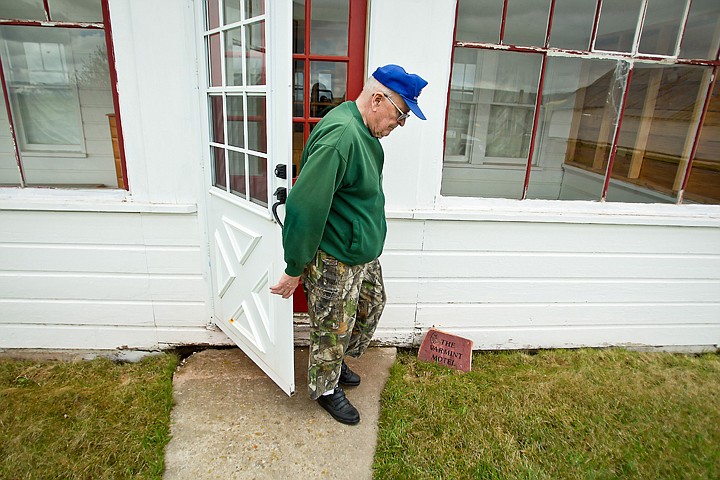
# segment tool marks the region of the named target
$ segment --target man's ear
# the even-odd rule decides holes
[[[371,106],[372,111],[377,111],[377,110],[380,106],[380,104],[382,100],[383,95],[379,92],[374,92],[376,93],[373,93],[370,100]]]

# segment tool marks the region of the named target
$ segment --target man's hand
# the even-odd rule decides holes
[[[270,288],[271,293],[279,295],[286,299],[290,297],[293,293],[299,284],[300,277],[293,277],[283,273],[280,279],[276,285]]]

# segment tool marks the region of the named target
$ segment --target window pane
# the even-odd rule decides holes
[[[293,96],[293,117],[304,117],[304,68],[305,62],[301,60],[299,61],[294,61],[294,82],[293,87],[294,91]]]
[[[459,0],[458,3],[456,40],[466,42],[499,43],[500,29],[502,21],[503,0]]]
[[[656,0],[648,3],[639,48],[639,53],[655,54],[669,56],[674,56],[677,43],[680,25],[686,5],[684,1],[674,0]]]
[[[117,141],[117,134],[113,132],[111,123],[114,112],[104,31],[100,30],[22,26],[1,26],[0,31],[0,48],[11,104],[13,122],[27,185],[68,185],[88,187],[118,187],[119,151],[113,150],[113,141]]]
[[[297,53],[300,54],[305,53],[305,0],[293,0],[293,53]]]
[[[266,82],[266,59],[265,36],[265,21],[251,24],[246,27],[247,68],[247,75],[248,85],[264,85]]]
[[[620,112],[620,107],[627,80],[629,65],[619,61],[612,70],[606,61],[594,61],[583,64],[580,82],[582,88],[576,100],[577,104],[573,119],[577,123],[572,126],[573,130],[567,150],[565,164],[581,168],[604,176]],[[597,199],[601,196],[602,184],[597,190]],[[595,195],[594,186],[587,194]]]
[[[716,80],[709,105],[704,120],[696,152],[684,196],[685,201],[720,204],[720,81]]]
[[[552,26],[550,41],[549,45],[552,47],[585,51],[589,50],[589,46],[597,4],[597,0],[555,0],[554,16]]]
[[[632,52],[634,37],[638,22],[642,0],[603,0],[596,41],[595,46],[595,50],[626,52]]]
[[[720,3],[716,0],[692,0],[689,14],[680,48],[680,57],[688,59],[715,59],[720,41]]]
[[[241,20],[241,11],[240,0],[223,0],[224,25],[232,24]]]
[[[219,16],[219,6],[218,4],[219,0],[206,0],[205,5],[206,5],[207,27],[208,30],[220,27]]]
[[[311,27],[310,49],[312,54],[325,55],[336,55],[343,56],[347,55],[348,47],[349,0],[312,0],[311,5]]]
[[[20,175],[15,155],[15,151],[13,147],[13,140],[10,129],[5,102],[0,102],[0,186],[16,186],[20,185]]]
[[[230,170],[230,192],[243,198],[247,198],[246,191],[246,177],[245,154],[239,152],[228,150],[228,162]]]
[[[217,147],[211,147],[212,162],[213,170],[213,185],[222,189],[226,189],[226,174],[225,153],[224,149]]]
[[[244,0],[245,13],[245,17],[249,19],[256,16],[263,15],[265,12],[265,7],[264,0]]]
[[[6,1],[0,2],[0,18],[11,19],[40,20],[46,20],[43,3],[43,0],[25,0],[23,1]]]
[[[537,54],[456,48],[454,59],[450,98],[450,115],[446,137],[452,139],[446,147],[441,191],[443,195],[518,198],[522,195],[530,139],[542,56]]]
[[[248,142],[247,149],[259,152],[267,153],[267,136],[266,123],[267,119],[266,106],[266,98],[263,96],[248,96],[247,100],[248,116]]]
[[[506,16],[506,22],[503,44],[534,46],[544,46],[546,37],[547,22],[549,14],[550,0],[515,0],[508,2],[508,10]]]
[[[295,166],[296,172],[300,172],[300,165],[302,156],[302,152],[304,147],[304,123],[293,123],[293,142],[292,146],[293,152],[293,165]]]
[[[250,190],[250,199],[252,202],[262,206],[268,206],[267,197],[267,159],[252,155],[248,155],[248,167]]]
[[[577,200],[600,200],[604,181],[603,161],[609,156],[609,147],[616,122],[618,111],[608,99],[613,97],[609,93],[623,86],[625,69],[618,69],[618,62],[609,60],[594,60],[575,57],[548,57],[546,67],[538,137],[532,164],[540,168],[532,168],[527,198]]]
[[[221,60],[222,56],[220,38],[220,34],[214,34],[209,36],[208,43],[208,65],[210,73],[209,81],[211,86],[222,86],[222,81]]]
[[[224,144],[224,119],[223,100],[222,96],[210,96],[210,112],[211,120],[210,125],[211,129],[210,138],[212,142]]]
[[[242,31],[241,26],[228,30],[224,33],[225,37],[225,54],[226,86],[243,86],[243,75],[242,62],[243,58],[242,43]]]
[[[101,3],[101,0],[48,0],[48,3],[51,16],[51,20],[56,21],[81,22],[89,22],[102,23],[103,19]]]
[[[622,181],[612,185],[607,197],[609,201],[659,202],[674,202],[685,172],[694,134],[694,125],[700,115],[709,79],[709,68],[692,66],[661,66],[649,64],[636,64],[630,85],[611,178]]]
[[[347,64],[342,62],[311,62],[310,95],[310,117],[322,117],[334,107],[345,101],[346,96],[347,74]]]
[[[244,135],[244,127],[243,122],[244,116],[243,97],[240,95],[227,95],[227,120],[228,144],[240,148],[245,148]]]

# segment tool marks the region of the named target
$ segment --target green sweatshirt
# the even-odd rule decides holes
[[[285,224],[283,230],[284,257],[287,265],[285,272],[291,276],[300,276],[319,248],[348,265],[358,265],[372,261],[381,254],[387,232],[382,185],[382,170],[384,162],[384,152],[378,139],[372,136],[365,124],[355,103],[349,101],[340,105],[327,114],[313,130],[304,149],[301,164],[301,172],[287,199]]]

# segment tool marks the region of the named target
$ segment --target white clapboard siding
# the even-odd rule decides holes
[[[187,214],[173,213],[5,210],[0,214],[0,348],[157,348],[178,343],[225,343],[224,336],[207,328],[212,319],[208,298],[207,255],[196,213]]]
[[[433,326],[473,339],[475,349],[566,347],[624,345],[713,347],[720,344],[720,228],[710,227],[576,223],[549,223],[391,219],[386,250],[381,258],[389,302],[377,334],[380,342],[407,338],[404,333],[414,330],[413,344],[417,345],[428,328]]]

